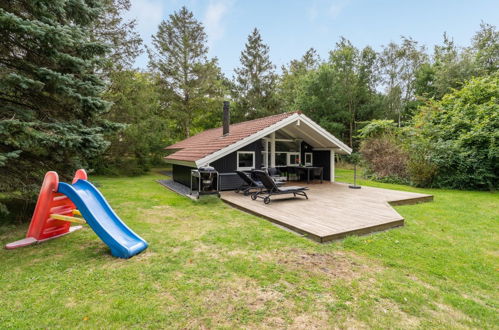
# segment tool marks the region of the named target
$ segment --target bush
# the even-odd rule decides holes
[[[407,170],[408,155],[401,147],[395,137],[387,135],[383,136],[370,138],[362,142],[360,151],[362,155],[363,159],[366,163],[366,168],[373,178],[380,180],[381,179],[388,180],[392,182],[406,182],[408,178]]]
[[[380,181],[394,183],[408,183],[407,164],[409,157],[402,147],[399,137],[399,129],[392,120],[373,120],[360,130],[358,137],[362,139],[360,150],[367,172],[366,174],[373,179]]]
[[[497,189],[499,170],[499,148],[497,144],[499,137],[499,73],[492,76],[473,79],[465,84],[463,88],[446,95],[441,101],[430,100],[422,107],[414,119],[414,125],[410,130],[411,137],[410,141],[411,151],[410,174],[417,178],[419,184],[458,189]],[[420,151],[413,154],[412,150]]]

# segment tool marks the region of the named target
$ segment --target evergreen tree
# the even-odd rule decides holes
[[[216,59],[208,59],[207,37],[202,24],[194,18],[193,13],[183,6],[179,11],[169,16],[168,20],[161,22],[158,32],[153,37],[153,43],[154,49],[148,49],[151,69],[159,75],[163,96],[162,103],[164,108],[168,110],[172,118],[176,120],[179,126],[181,136],[188,137],[197,129],[203,129],[207,127],[199,127],[200,122],[206,122],[208,118],[212,117],[214,111],[219,111],[219,103],[223,88],[219,78],[221,74]]]
[[[240,59],[241,63],[241,67],[235,69],[236,76],[235,80],[237,105],[236,116],[236,120],[242,120],[251,119],[273,114],[279,112],[279,105],[276,94],[276,83],[278,77],[275,72],[275,67],[270,60],[269,53],[269,46],[263,43],[259,30],[255,28],[248,38],[245,48],[241,53]]]
[[[90,31],[102,12],[102,8],[98,2],[89,0],[73,1],[12,1],[0,2],[0,191],[37,192],[45,171],[55,170],[67,177],[78,167],[85,166],[86,160],[101,153],[109,145],[103,136],[103,132],[116,126],[99,118],[107,111],[108,105],[100,96],[103,84],[94,73],[107,49],[102,43],[91,41]]]
[[[142,53],[141,45],[143,41],[135,29],[137,24],[135,20],[126,20],[122,17],[125,12],[130,10],[131,6],[130,0],[104,0],[102,3],[104,8],[93,26],[92,30],[93,38],[97,41],[104,43],[110,47],[109,51],[103,64],[103,70],[105,75],[120,71],[124,69],[129,69],[133,63],[136,57]]]

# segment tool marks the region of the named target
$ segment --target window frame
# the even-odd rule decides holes
[[[255,167],[256,158],[255,153],[254,151],[237,151],[237,157],[236,162],[238,172],[239,171],[246,171],[254,169]],[[251,167],[240,167],[239,164],[239,158],[240,154],[251,154],[253,158],[252,165]]]
[[[305,152],[304,155],[304,165],[307,166],[313,166],[313,153],[311,152]],[[310,162],[307,162],[307,155],[310,155]]]
[[[300,164],[300,153],[298,152],[287,152],[287,166],[299,166]],[[298,163],[291,164],[291,155],[297,156],[298,158]]]

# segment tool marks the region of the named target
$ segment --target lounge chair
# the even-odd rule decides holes
[[[304,196],[307,200],[308,197],[305,191],[309,189],[306,187],[293,186],[283,187],[279,187],[265,171],[259,171],[255,170],[253,173],[255,174],[258,180],[262,183],[265,188],[266,189],[259,192],[252,193],[251,197],[254,201],[258,198],[262,198],[265,204],[269,204],[271,200],[270,199],[271,196],[276,195],[293,194],[295,198],[297,195]]]
[[[243,192],[244,195],[247,196],[249,195],[252,189],[256,189],[260,191],[264,189],[265,188],[261,182],[255,180],[248,174],[244,172],[240,171],[236,171],[236,174],[243,180],[243,184],[239,187],[236,189],[236,193]]]
[[[279,169],[275,168],[269,168],[268,167],[267,172],[272,179],[276,182],[283,182],[287,181],[287,177],[282,175],[281,171]]]

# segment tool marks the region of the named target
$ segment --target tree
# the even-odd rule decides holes
[[[102,66],[103,73],[108,75],[112,72],[116,72],[125,69],[129,69],[138,55],[142,52],[141,46],[142,40],[136,30],[136,21],[123,19],[123,13],[131,9],[131,5],[130,0],[102,0],[104,8],[92,28],[92,38],[96,41],[109,45],[109,51]]]
[[[108,47],[99,42],[91,41],[90,31],[104,9],[96,1],[83,1],[48,1],[43,3],[32,1],[3,1],[0,6],[0,190],[21,193],[31,196],[39,189],[39,182],[47,170],[57,170],[64,178],[70,176],[77,167],[85,166],[87,160],[103,152],[109,144],[103,137],[105,132],[117,126],[100,118],[110,105],[100,97],[103,85],[94,71],[101,63]]]
[[[426,150],[425,160],[436,169],[434,177],[427,181],[434,186],[461,189],[497,189],[499,182],[499,148],[497,143],[499,128],[499,73],[493,75],[471,79],[462,88],[444,96],[442,100],[429,100],[420,110],[414,119],[414,125],[410,131],[411,135],[410,144],[411,157],[415,157],[413,150]]]
[[[487,74],[491,74],[499,70],[499,31],[493,25],[482,22],[480,25],[480,29],[475,35],[472,40],[472,46],[471,51],[475,54],[476,62],[479,71],[482,75]]]
[[[298,96],[301,91],[300,88],[302,84],[302,79],[310,72],[317,69],[320,64],[321,60],[317,52],[314,48],[310,48],[302,57],[300,60],[293,60],[286,66],[282,66],[282,74],[279,81],[279,97],[282,102],[283,108],[290,110],[296,108]]]
[[[212,102],[222,96],[223,87],[220,78],[221,74],[216,59],[207,59],[208,49],[206,45],[207,37],[202,24],[194,18],[193,13],[183,6],[179,11],[169,16],[169,19],[160,23],[158,31],[153,37],[153,49],[148,49],[150,68],[159,75],[162,92],[162,106],[178,124],[182,137],[189,137],[196,128],[196,123],[204,118],[211,116],[218,108],[218,102]]]
[[[384,47],[380,55],[380,62],[381,72],[386,89],[388,113],[393,115],[396,119],[399,126],[401,126],[402,119],[405,111],[409,105],[410,101],[414,100],[416,85],[416,75],[421,65],[427,61],[427,57],[425,52],[424,47],[418,47],[418,43],[414,40],[410,38],[402,37],[402,44],[390,43]]]
[[[162,151],[165,145],[174,142],[169,137],[172,124],[161,110],[160,97],[160,92],[154,77],[151,74],[130,70],[113,73],[111,81],[103,97],[113,102],[112,110],[106,115],[107,119],[126,124],[125,129],[109,136],[111,145],[102,156],[96,160],[95,168],[101,173],[108,174],[140,174],[148,170],[151,165],[159,164],[163,155]]]
[[[235,80],[237,109],[236,107],[236,120],[251,119],[269,115],[279,112],[279,105],[276,93],[276,87],[277,77],[274,66],[270,60],[269,53],[269,46],[263,43],[259,30],[255,28],[249,36],[245,48],[240,55],[241,66],[235,70],[236,76]]]

